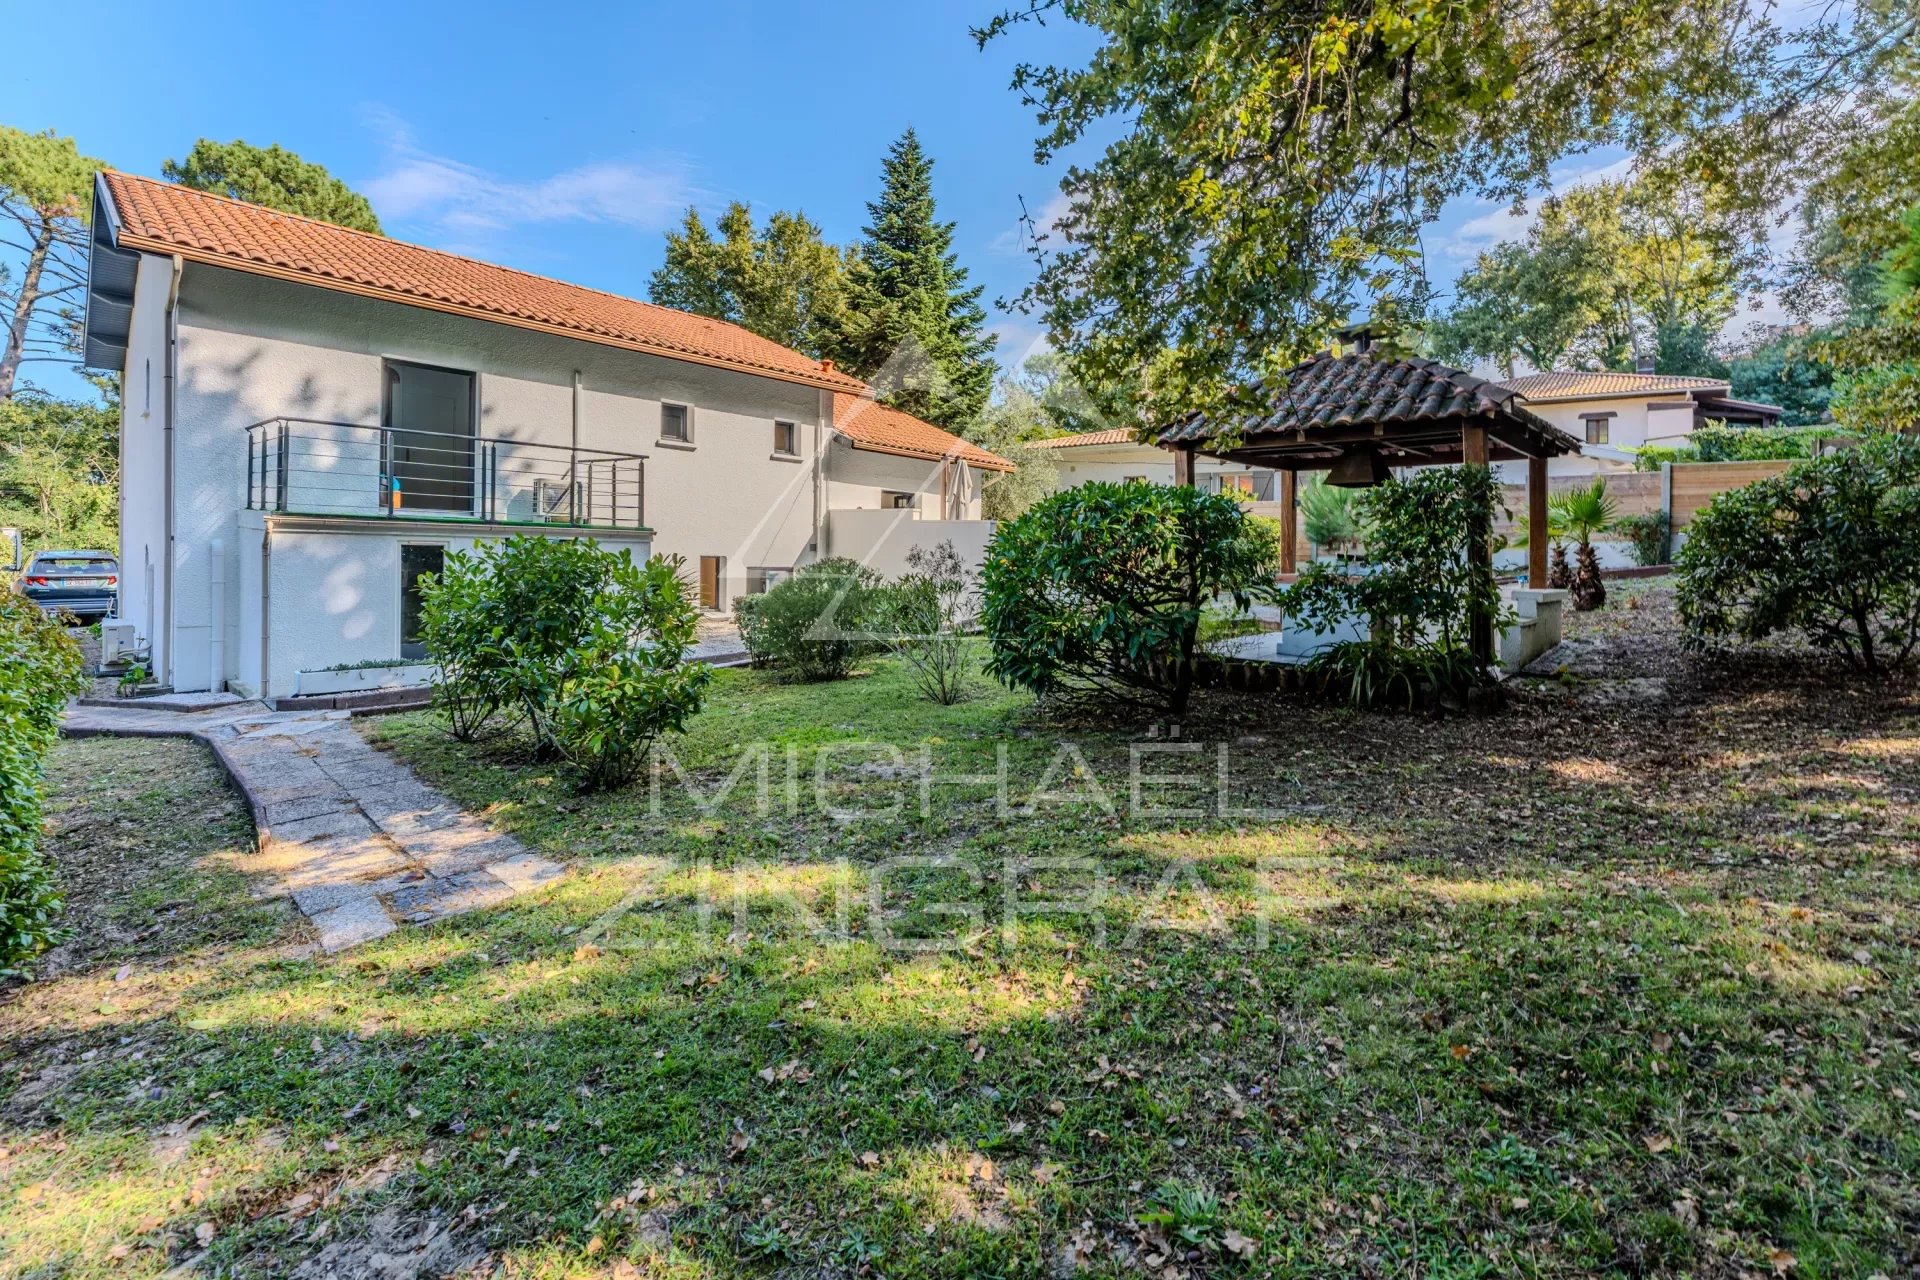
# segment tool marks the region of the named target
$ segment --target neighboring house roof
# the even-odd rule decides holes
[[[114,248],[140,250],[404,304],[489,320],[592,342],[837,391],[860,393],[866,384],[807,356],[732,324],[213,195],[187,187],[109,170],[99,176]]]
[[[1477,424],[1518,456],[1550,456],[1580,452],[1578,440],[1523,407],[1515,391],[1430,359],[1399,358],[1356,352],[1344,355],[1322,353],[1292,368],[1276,388],[1257,383],[1250,391],[1256,408],[1223,421],[1194,413],[1164,429],[1158,438],[1166,445],[1196,445],[1203,451],[1261,465],[1305,465],[1356,450],[1375,450],[1442,462],[1460,451],[1460,428]]]
[[[1076,447],[1142,443],[1138,440],[1136,432],[1129,428],[1113,428],[1026,442],[1024,448],[1057,449]]]
[[[1620,372],[1553,371],[1508,379],[1502,384],[1529,401],[1542,402],[1551,400],[1719,391],[1723,393],[1730,387],[1726,380],[1697,377]]]
[[[1004,472],[1016,469],[1012,463],[941,428],[902,411],[879,404],[870,398],[835,396],[834,428],[856,448],[935,461],[952,457],[979,468]]]

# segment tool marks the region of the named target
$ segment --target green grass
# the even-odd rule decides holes
[[[1920,712],[1910,687],[1864,688],[1813,673],[1680,679],[1669,702],[1599,709],[1531,693],[1490,719],[1367,718],[1272,698],[1214,699],[1179,729],[1200,754],[1168,754],[1169,725],[1057,725],[1005,692],[938,709],[887,662],[838,685],[785,687],[753,672],[726,672],[674,756],[691,781],[587,798],[515,747],[450,744],[424,714],[363,725],[435,783],[571,870],[551,891],[324,959],[306,954],[300,923],[250,901],[231,864],[244,862],[244,826],[198,749],[175,743],[65,743],[57,761],[56,858],[129,938],[82,949],[0,1009],[13,1061],[0,1089],[0,1272],[151,1275],[200,1255],[209,1271],[271,1275],[323,1250],[343,1275],[374,1246],[402,1253],[430,1227],[429,1270],[488,1260],[515,1275],[1698,1275],[1893,1276],[1920,1261],[1920,952]],[[1146,747],[1143,801],[1207,811],[1168,819],[1129,808],[1128,753]],[[100,889],[98,844],[124,830],[120,889]],[[757,755],[718,802],[745,749],[763,744],[770,803],[756,803]],[[172,931],[140,939],[139,921],[177,897]],[[1228,807],[1261,816],[1218,814],[1217,746],[1229,748]],[[1652,609],[1608,615],[1612,630],[1663,625]],[[923,750],[938,779],[923,810],[916,775]]]

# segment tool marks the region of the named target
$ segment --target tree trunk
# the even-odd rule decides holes
[[[1572,579],[1571,590],[1572,603],[1576,611],[1592,611],[1604,605],[1606,597],[1604,582],[1601,576],[1596,555],[1590,543],[1582,543],[1577,554],[1577,568]]]
[[[1566,590],[1571,586],[1571,575],[1564,546],[1558,542],[1551,545],[1550,566],[1546,584],[1549,589]]]
[[[32,315],[39,298],[39,287],[46,260],[53,244],[54,232],[51,221],[43,216],[29,253],[21,285],[9,323],[4,351],[0,353],[0,401],[13,398],[18,368],[22,361]]]

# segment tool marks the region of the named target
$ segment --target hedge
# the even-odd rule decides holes
[[[37,607],[13,592],[0,592],[0,975],[13,975],[28,959],[55,941],[55,923],[62,905],[54,886],[52,871],[40,847],[46,757],[56,740],[66,701],[84,688],[81,651],[63,627],[45,618]]]

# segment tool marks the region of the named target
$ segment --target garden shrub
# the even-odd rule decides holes
[[[555,746],[579,772],[583,790],[621,787],[639,775],[654,741],[664,733],[684,731],[686,720],[699,710],[713,671],[707,665],[685,661],[697,632],[697,613],[679,571],[680,559],[653,558],[639,566],[624,554],[612,558],[588,628],[563,655],[557,669],[549,721]]]
[[[1832,427],[1734,427],[1709,425],[1692,432],[1688,446],[1645,446],[1635,452],[1636,470],[1657,471],[1663,463],[1793,460],[1809,459],[1823,442],[1831,442],[1837,434]]]
[[[964,630],[973,618],[977,602],[972,577],[950,539],[930,548],[916,546],[907,554],[908,573],[881,591],[875,614],[877,626],[889,649],[906,664],[923,696],[939,705],[952,705],[966,696],[971,665]]]
[[[1357,617],[1371,620],[1368,639],[1337,642],[1318,652],[1308,665],[1323,689],[1361,706],[1412,705],[1437,697],[1462,696],[1493,674],[1470,655],[1471,620],[1477,612],[1490,617],[1496,630],[1511,620],[1502,607],[1489,559],[1477,565],[1467,556],[1466,531],[1477,524],[1489,530],[1500,504],[1500,488],[1487,467],[1422,468],[1407,479],[1392,479],[1364,491],[1357,505],[1366,530],[1366,566],[1359,572],[1324,562],[1309,565],[1280,598],[1292,622],[1320,636]]]
[[[435,703],[456,739],[468,740],[525,725],[542,758],[563,757],[577,767],[584,787],[613,786],[630,779],[658,734],[679,728],[698,706],[709,672],[684,665],[697,626],[679,558],[656,558],[637,566],[626,551],[604,551],[595,541],[518,535],[447,555],[440,577],[423,585],[421,629],[429,657],[436,664]],[[589,714],[603,720],[598,731],[586,725]]]
[[[1754,641],[1782,631],[1799,631],[1815,646],[1839,652],[1859,667],[1874,673],[1910,660],[1920,639],[1920,438],[1890,434],[1793,467],[1781,475],[1720,494],[1693,518],[1678,558],[1680,615],[1690,643],[1699,648],[1731,636]]]
[[[1626,536],[1629,546],[1629,551],[1636,565],[1646,567],[1667,564],[1670,556],[1670,518],[1664,510],[1622,517],[1613,522],[1613,530]]]
[[[763,593],[741,600],[734,608],[743,643],[755,665],[772,668],[784,679],[807,682],[845,678],[857,660],[881,651],[885,646],[875,631],[875,611],[880,602],[880,578],[875,572],[847,558],[829,558],[801,568]]]
[[[995,531],[982,573],[982,622],[992,648],[987,670],[1003,682],[1055,701],[1099,697],[1149,701],[1176,712],[1186,709],[1195,676],[1195,654],[1203,614],[1217,596],[1230,597],[1239,610],[1272,594],[1278,566],[1278,537],[1270,522],[1255,521],[1234,499],[1181,486],[1094,483],[1056,493]]]
[[[14,975],[23,963],[55,941],[55,924],[62,905],[41,846],[45,758],[54,745],[67,699],[85,688],[80,650],[64,628],[45,617],[37,607],[15,593],[0,591],[0,975]]]

